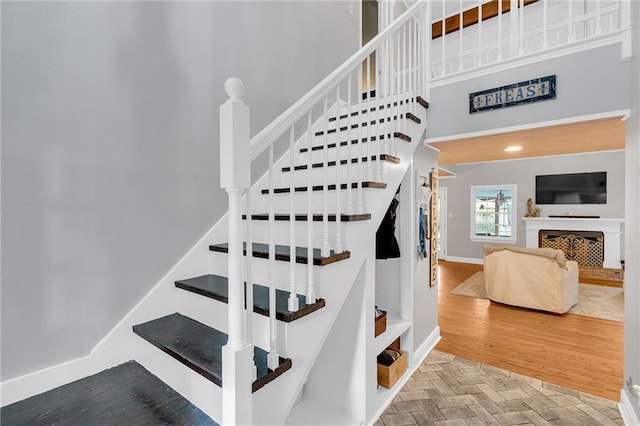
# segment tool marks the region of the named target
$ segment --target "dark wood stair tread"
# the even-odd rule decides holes
[[[349,251],[338,253],[331,250],[329,257],[321,257],[321,249],[314,248],[312,258],[314,266],[324,266],[342,260],[348,259],[351,256]],[[253,242],[253,257],[268,259],[269,251],[269,244]],[[290,261],[290,246],[275,245],[275,259],[282,261]],[[296,247],[296,254],[295,252],[296,263],[307,264],[307,260],[308,256],[306,247]],[[210,245],[210,250],[217,252],[228,253],[228,243]],[[246,241],[243,245],[243,252],[246,256]]]
[[[416,99],[416,100],[418,103],[419,104],[426,109],[430,108],[429,107],[429,102],[425,100],[425,99],[420,96],[419,95]]]
[[[394,132],[394,137],[409,143],[412,141],[411,137],[401,132]]]
[[[222,387],[222,348],[227,342],[229,335],[178,313],[169,315],[134,326],[133,331],[147,341],[217,385]],[[252,384],[253,393],[291,368],[291,360],[280,357],[280,364],[274,371],[267,368],[267,352],[260,348],[254,346],[254,359],[257,367],[258,377]]]
[[[39,425],[152,425],[177,424],[191,426],[218,424],[161,380],[134,361],[128,362],[4,407],[0,411],[0,424],[16,426]]]
[[[224,303],[228,303],[228,278],[222,276],[210,274],[188,279],[176,281],[175,283],[176,287],[189,291],[220,301]],[[306,296],[299,294],[297,295],[300,309],[294,312],[288,311],[288,300],[290,293],[276,288],[276,319],[286,322],[290,322],[303,317],[325,306],[325,299],[316,299],[315,303],[309,304],[306,303]],[[269,316],[269,288],[265,285],[253,284],[254,312],[265,316]]]
[[[400,158],[386,154],[381,154],[379,160],[393,163],[398,164],[400,163]],[[306,163],[302,165],[294,166],[294,171],[307,170],[308,166]],[[320,168],[324,167],[324,163],[320,162],[312,163],[312,168]],[[336,165],[336,161],[332,160],[327,163],[327,167],[333,167]],[[291,167],[283,167],[281,172],[291,172]],[[358,158],[352,158],[351,161],[352,164],[358,164]],[[362,157],[359,162],[368,162],[368,157]],[[347,164],[349,160],[344,159],[340,161],[341,165]],[[371,156],[371,161],[376,161],[377,157],[376,155]]]
[[[364,214],[341,214],[340,217],[342,222],[350,222],[367,220],[371,219],[371,213],[366,213]],[[269,215],[265,213],[263,214],[252,214],[251,216],[252,220],[264,221],[269,220]],[[290,221],[290,215],[283,213],[281,214],[275,214],[274,217],[275,221]],[[306,214],[295,214],[295,221],[307,221],[308,218]],[[312,217],[313,221],[319,222],[323,221],[323,214],[313,214]],[[328,214],[328,221],[332,222],[336,221],[336,214]],[[242,215],[243,220],[246,220],[246,215]]]
[[[359,183],[364,188],[386,189],[387,184],[382,182],[364,181],[365,182],[357,183],[355,182],[351,184],[352,189],[358,188]],[[290,193],[290,187],[285,187],[283,188],[274,188],[274,194]],[[294,192],[307,192],[308,188],[307,186],[298,186],[294,188]],[[313,191],[320,191],[324,190],[324,185],[315,185],[311,187]],[[336,184],[331,184],[327,186],[327,190],[336,190]],[[344,183],[339,186],[341,190],[347,189],[347,185],[348,184]],[[262,189],[260,194],[269,194],[269,189]]]
[[[398,132],[394,132],[394,137],[407,142],[411,142],[411,138],[405,134]],[[352,139],[351,142],[352,145],[360,143],[367,143],[369,138],[365,138],[359,139]],[[386,139],[383,133],[382,135],[374,136],[371,137],[371,141],[382,140]],[[326,147],[323,145],[316,145],[312,147],[312,151],[316,151],[324,149]],[[336,143],[327,144],[327,149],[336,148]],[[308,152],[308,148],[307,147],[301,148],[299,150],[300,153]],[[346,146],[348,142],[346,141],[341,141],[339,146]],[[388,134],[386,136],[389,140],[392,135]]]
[[[415,122],[416,124],[420,124],[421,123],[421,119],[417,117],[417,116],[410,112],[407,112],[406,117],[408,119]]]

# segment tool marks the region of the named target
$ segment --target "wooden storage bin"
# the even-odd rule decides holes
[[[383,314],[375,318],[375,327],[374,336],[376,337],[386,331],[387,316],[387,312],[382,310]]]
[[[405,351],[399,351],[402,355],[394,361],[390,366],[385,366],[377,363],[377,376],[378,384],[384,387],[389,388],[393,387],[395,384],[406,371],[406,362],[407,356]]]

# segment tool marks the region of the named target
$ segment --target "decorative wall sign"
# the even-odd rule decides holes
[[[486,90],[469,94],[469,112],[473,113],[481,111],[504,108],[516,105],[548,99],[554,99],[556,96],[556,75],[552,75],[496,88]]]
[[[431,188],[431,214],[430,218],[431,222],[431,243],[430,266],[430,286],[435,286],[438,282],[438,242],[437,244],[438,236],[437,232],[438,218],[437,216],[438,212],[438,172],[434,170],[430,175],[431,180],[430,184]]]

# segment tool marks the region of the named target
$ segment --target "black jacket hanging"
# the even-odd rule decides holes
[[[395,229],[396,211],[399,201],[394,198],[391,203],[386,213],[376,234],[376,258],[381,259],[396,258],[400,257],[399,245],[395,236]]]

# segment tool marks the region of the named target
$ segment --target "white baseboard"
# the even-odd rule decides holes
[[[393,386],[393,390],[387,393],[383,402],[378,404],[378,408],[374,416],[366,423],[369,425],[374,425],[382,414],[422,363],[427,356],[434,348],[441,338],[439,326],[436,326],[427,338],[414,353],[412,358],[413,360],[413,364],[407,367],[407,371],[397,383]]]
[[[447,261],[476,264],[483,264],[483,259],[472,258],[462,257],[452,256],[448,256],[444,259]]]
[[[40,370],[9,380],[0,383],[0,405],[3,406],[17,402],[39,393],[44,392],[96,373],[101,370],[94,371],[91,355],[80,358]]]
[[[441,338],[440,333],[440,329],[437,325],[427,338],[414,352],[412,359],[413,363],[410,367],[414,372],[434,348]]]
[[[640,425],[640,419],[637,415],[633,407],[633,402],[623,388],[621,394],[620,402],[618,405],[618,407],[625,425],[628,426],[633,426]]]

